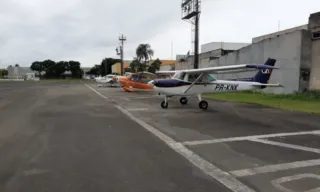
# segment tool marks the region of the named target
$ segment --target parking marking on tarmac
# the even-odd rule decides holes
[[[286,177],[279,178],[275,180],[272,180],[271,182],[274,187],[282,191],[287,192],[296,192],[294,191],[289,189],[282,186],[281,183],[290,182],[290,181],[299,180],[305,178],[312,178],[320,180],[320,176],[319,175],[311,174],[297,174],[299,175],[295,175]],[[303,192],[318,192],[320,191],[320,187],[316,188],[310,190],[306,191]]]
[[[208,140],[190,141],[188,141],[182,142],[182,144],[191,146],[193,145],[197,145],[210,144],[227,142],[240,141],[244,141],[257,139],[270,138],[279,137],[290,136],[305,135],[312,134],[310,135],[315,135],[320,134],[320,130],[316,130],[312,131],[298,132],[280,133],[273,134],[255,135],[249,136],[235,137],[225,138]]]
[[[278,142],[265,140],[259,139],[252,139],[248,141],[250,141],[257,142],[265,144],[279,146],[281,147],[294,149],[299,150],[310,152],[316,153],[320,153],[320,149],[315,148],[305,147],[303,146],[290,144]]]
[[[130,111],[145,111],[150,109],[147,108],[130,108],[126,110]]]
[[[231,190],[235,192],[256,192],[244,184],[227,172],[225,172],[204,159],[187,148],[182,144],[174,140],[170,137],[166,135],[150,125],[146,123],[138,118],[134,117],[130,112],[118,105],[115,105],[117,108],[131,119],[142,126],[145,129],[153,134],[164,142],[172,149],[184,157],[194,165],[200,169],[205,173],[221,183],[225,186]],[[93,88],[85,84],[85,86],[93,91],[103,98],[108,99],[108,98],[97,91]]]
[[[246,141],[262,143],[268,145],[278,146],[279,147],[299,150],[316,153],[320,154],[320,149],[273,141],[267,140],[270,138],[306,135],[320,135],[320,130],[281,133],[258,135],[235,137],[219,138],[215,139],[178,142],[157,129],[148,124],[139,118],[137,118],[128,111],[144,111],[149,109],[147,108],[132,108],[126,109],[115,103],[115,107],[116,107],[127,116],[167,144],[172,149],[181,155],[186,159],[205,173],[225,186],[235,192],[255,192],[255,190],[244,184],[236,178],[239,178],[267,173],[271,173],[300,168],[304,168],[316,166],[320,166],[320,159],[315,159],[291,162],[288,163],[274,164],[251,168],[228,171],[224,171],[214,165],[208,161],[204,159],[187,147],[188,146],[211,144],[238,141]],[[271,183],[276,189],[286,192],[296,192],[282,186],[281,183],[307,178],[314,178],[319,179],[318,175],[308,174],[302,174],[285,177],[272,180]],[[109,98],[88,85],[85,85],[100,96],[108,100],[113,100],[112,96]],[[307,192],[320,192],[320,188],[315,188]],[[136,99],[132,97],[123,97],[127,100]],[[142,98],[137,96],[137,99]],[[149,97],[142,97],[147,98]]]
[[[244,169],[240,170],[230,171],[231,174],[237,177],[242,177],[256,175],[256,174],[269,173],[274,172],[287,170],[292,169],[301,168],[305,167],[318,166],[320,165],[320,159],[316,159],[314,160],[298,161],[289,163],[285,163],[281,164],[270,165],[252,168],[250,169]]]

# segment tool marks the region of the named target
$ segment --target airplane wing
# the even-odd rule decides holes
[[[157,71],[154,73],[159,74],[174,74],[178,71]]]
[[[233,71],[247,71],[255,69],[279,69],[279,68],[267,65],[261,64],[241,64],[237,65],[221,66],[216,67],[212,67],[195,69],[191,69],[181,70],[182,71],[185,73],[213,73],[217,72],[217,73],[225,71],[229,73],[230,73]]]

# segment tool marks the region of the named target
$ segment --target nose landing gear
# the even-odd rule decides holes
[[[163,108],[167,108],[168,107],[167,96],[165,96],[165,100],[161,102],[161,107]]]

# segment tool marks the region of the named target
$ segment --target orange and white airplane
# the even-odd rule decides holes
[[[125,76],[118,77],[118,81],[124,90],[128,92],[133,92],[138,90],[141,91],[153,91],[153,86],[147,84],[150,81],[158,78],[159,77],[155,74],[148,72],[138,72],[136,73],[132,73]]]

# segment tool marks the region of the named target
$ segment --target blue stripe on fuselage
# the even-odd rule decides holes
[[[154,81],[156,81],[156,83],[154,85],[158,87],[178,87],[187,85],[191,85],[191,83],[177,80],[173,79],[158,79]]]
[[[187,82],[174,79],[157,79],[155,84],[154,85],[158,87],[166,88],[170,88],[183,86],[190,85],[193,83],[191,82]],[[208,83],[196,83],[197,85],[199,84],[203,85],[204,84],[210,84]]]

